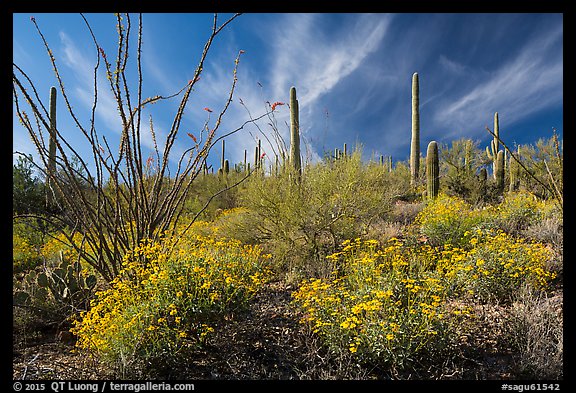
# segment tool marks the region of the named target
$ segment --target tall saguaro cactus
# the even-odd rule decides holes
[[[439,188],[439,166],[438,149],[438,145],[436,141],[431,141],[428,145],[427,151],[426,164],[427,190],[427,194],[429,199],[434,199],[438,196]]]
[[[412,79],[412,125],[411,146],[410,161],[411,181],[411,185],[415,185],[418,178],[420,154],[420,129],[419,106],[419,80],[418,73],[414,73]]]
[[[50,118],[49,141],[49,154],[47,166],[47,186],[46,201],[47,207],[52,206],[54,199],[53,180],[56,170],[56,132],[57,128],[56,123],[56,104],[57,92],[56,87],[52,86],[50,90],[49,111]]]
[[[499,150],[496,157],[495,166],[495,173],[496,187],[499,193],[502,193],[504,189],[504,173],[505,175],[504,167],[504,152],[505,151]]]
[[[220,168],[223,170],[224,170],[225,160],[225,141],[226,140],[222,139],[222,143],[221,158],[221,164]]]
[[[497,155],[499,151],[499,119],[498,112],[495,112],[494,117],[494,129],[493,131],[495,136],[494,137],[490,144],[490,148],[486,146],[486,151],[488,158],[492,160],[493,164],[493,176],[496,180],[496,165]]]
[[[296,89],[293,85],[290,90],[290,120],[291,124],[290,131],[291,129],[290,150],[290,162],[296,172],[298,181],[301,176],[300,143],[299,126],[299,111],[298,102],[296,94]]]

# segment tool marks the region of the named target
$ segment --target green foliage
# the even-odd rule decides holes
[[[530,144],[522,145],[522,150],[521,161],[529,173],[524,169],[520,169],[519,174],[519,180],[522,186],[521,188],[529,191],[542,199],[553,198],[555,195],[549,191],[557,187],[561,194],[563,190],[563,141],[554,136],[547,139],[540,139],[534,144]],[[548,189],[533,178],[535,177],[548,186]]]
[[[16,163],[13,166],[13,214],[17,215],[31,213],[41,213],[45,211],[44,186],[40,179],[34,175],[34,165],[32,155],[27,156],[19,156]]]
[[[395,196],[401,193],[398,182],[381,166],[376,164],[364,165],[361,161],[361,153],[357,148],[348,159],[318,163],[307,167],[299,185],[289,181],[292,175],[289,170],[280,177],[252,178],[241,191],[240,204],[250,211],[243,216],[253,222],[245,222],[231,233],[243,233],[246,227],[250,227],[250,233],[257,233],[251,241],[264,243],[274,251],[275,256],[281,261],[289,262],[288,270],[296,270],[305,275],[322,274],[324,257],[335,250],[342,241],[348,238],[360,236],[367,231],[375,221],[388,215],[391,209]]]
[[[486,202],[487,192],[487,172],[486,175],[486,180],[482,180],[481,171],[486,172],[486,168],[482,165],[486,163],[481,151],[478,147],[478,143],[466,138],[462,138],[457,140],[452,141],[451,145],[442,144],[440,147],[440,172],[443,180],[441,186],[443,191],[450,195],[461,198],[474,205],[482,202]],[[480,168],[478,175],[477,168]]]
[[[418,227],[420,234],[426,237],[430,244],[435,245],[447,244],[458,245],[465,240],[464,233],[471,231],[476,228],[483,222],[483,218],[478,212],[473,210],[472,206],[460,198],[449,196],[445,194],[440,194],[435,200],[429,201],[426,207],[417,216],[415,222]]]

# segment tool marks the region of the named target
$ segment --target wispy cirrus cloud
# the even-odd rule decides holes
[[[272,62],[270,69],[272,73],[271,82],[277,95],[287,91],[291,85],[299,86],[301,106],[310,105],[321,96],[330,92],[342,79],[347,77],[359,67],[368,55],[377,49],[385,34],[392,17],[388,15],[358,15],[354,18],[343,20],[343,24],[328,34],[320,30],[322,14],[288,14],[283,16],[270,39],[272,43],[270,55]]]
[[[371,53],[377,50],[385,34],[392,17],[388,15],[358,15],[341,19],[343,23],[327,33],[321,28],[325,14],[281,14],[266,22],[271,32],[263,39],[260,53],[246,53],[241,59],[238,74],[238,81],[233,105],[228,109],[221,131],[229,131],[266,112],[266,101],[288,103],[290,86],[296,86],[300,110],[301,135],[303,140],[303,148],[322,130],[312,126],[314,116],[325,113],[324,104],[320,99],[330,94],[338,84],[356,71]],[[256,143],[259,138],[269,159],[278,149],[277,138],[284,140],[289,148],[289,111],[287,106],[278,106],[272,117],[266,117],[254,124],[249,124],[240,132],[227,138],[226,155],[232,162],[242,162],[246,149],[250,161]],[[207,63],[197,90],[198,97],[215,111],[219,109],[225,101],[230,88],[233,75],[230,59],[219,58]],[[199,103],[191,112],[190,118],[203,118]],[[310,150],[306,152],[311,160],[320,159],[315,149],[310,145]],[[266,67],[258,67],[252,61],[265,60]]]
[[[485,132],[484,127],[495,111],[503,115],[508,125],[512,124],[525,118],[536,112],[549,107],[562,101],[563,95],[563,65],[562,52],[557,50],[562,38],[562,26],[553,31],[528,41],[516,57],[505,62],[497,69],[489,74],[468,92],[445,99],[443,104],[436,107],[434,119],[439,125],[449,125],[451,129],[461,130],[472,126],[478,135]],[[453,71],[459,73],[453,64],[449,64]],[[454,136],[460,131],[456,131],[450,136]],[[474,132],[467,128],[466,133]]]

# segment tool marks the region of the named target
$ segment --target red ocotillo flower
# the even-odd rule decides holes
[[[281,105],[285,105],[285,103],[281,102],[274,102],[271,106],[271,110],[274,111],[277,106]]]
[[[192,133],[188,132],[187,131],[187,135],[196,143],[197,143],[197,139],[196,138]]]

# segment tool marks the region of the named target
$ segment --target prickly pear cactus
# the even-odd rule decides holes
[[[46,315],[56,318],[74,310],[85,308],[95,288],[97,281],[96,276],[91,274],[85,275],[79,262],[71,262],[63,259],[56,267],[46,268],[41,272],[31,271],[19,282],[14,285],[13,300],[15,305],[30,306],[34,309],[41,311]]]

